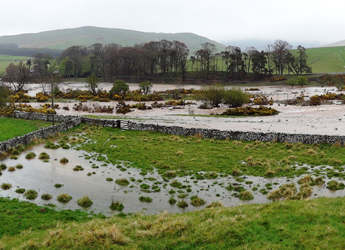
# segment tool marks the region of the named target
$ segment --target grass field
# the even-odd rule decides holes
[[[31,58],[29,57],[19,56],[1,55],[0,56],[0,74],[4,73],[7,67],[10,63],[18,64],[22,59],[23,63],[26,63],[27,60]]]
[[[6,221],[1,221],[3,226],[12,228],[14,232],[0,238],[0,249],[343,249],[343,243],[345,236],[344,224],[345,214],[345,198],[320,198],[311,200],[274,202],[269,204],[250,205],[227,208],[220,207],[208,208],[198,211],[179,214],[171,214],[164,212],[158,215],[146,216],[142,214],[135,214],[122,218],[117,216],[104,219],[93,219],[86,222],[76,222],[72,212],[70,220],[63,214],[61,221],[57,223],[55,219],[63,212],[52,213],[49,209],[32,206],[26,213],[22,213],[24,204],[18,204],[19,214],[14,216],[16,210],[10,201],[9,209],[5,201],[2,216]],[[44,222],[44,218],[49,218],[53,218],[51,222]],[[24,220],[26,225],[21,228],[17,225],[24,224]],[[5,218],[9,214],[14,217]],[[66,219],[73,222],[66,223]],[[82,220],[86,217],[80,216]]]
[[[39,128],[51,126],[51,123],[48,123],[36,120],[26,120],[10,118],[1,118],[0,116],[0,141],[5,141],[11,138],[24,135],[30,132],[38,130]]]
[[[324,73],[341,72],[345,72],[345,47],[327,47],[323,48],[313,48],[307,49],[307,53],[309,57],[308,60],[308,65],[312,67],[313,71],[313,73]]]
[[[199,175],[195,172],[202,171],[217,172],[221,174],[232,175],[234,171],[240,171],[245,175],[265,176],[269,171],[273,171],[275,176],[285,176],[289,177],[298,176],[307,172],[308,168],[291,167],[294,163],[307,164],[312,166],[321,165],[329,165],[335,168],[320,170],[315,169],[314,174],[332,176],[339,170],[341,174],[338,173],[339,177],[345,177],[342,166],[345,162],[345,148],[322,144],[318,145],[304,145],[301,143],[289,144],[291,143],[271,143],[205,139],[198,137],[187,137],[171,135],[156,132],[130,131],[121,131],[120,129],[104,128],[95,129],[85,125],[81,125],[81,130],[87,133],[85,140],[89,138],[91,142],[96,141],[100,143],[86,143],[80,146],[81,149],[91,152],[96,152],[106,154],[109,161],[115,164],[119,161],[128,161],[133,163],[132,166],[139,168],[144,172],[152,170],[152,166],[158,169],[158,173],[163,174],[167,171],[176,171],[178,175]],[[117,145],[115,149],[109,145]]]
[[[319,48],[312,48],[306,49],[308,57],[308,65],[312,67],[313,73],[328,73],[341,72],[345,72],[345,47],[321,47]],[[218,64],[218,71],[226,70],[225,63],[219,60],[217,66]],[[187,65],[189,71],[193,70],[192,69],[192,63],[190,60]],[[195,62],[193,68],[195,72],[198,67]],[[287,70],[285,73],[288,74]]]

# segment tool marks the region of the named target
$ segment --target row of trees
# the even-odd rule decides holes
[[[66,77],[86,77],[94,74],[103,80],[112,82],[119,78],[135,76],[149,79],[154,78],[166,79],[173,78],[181,78],[183,83],[188,78],[196,77],[206,80],[222,77],[225,81],[238,80],[243,80],[248,77],[248,72],[252,73],[254,80],[259,80],[274,73],[281,74],[287,71],[294,74],[311,73],[311,69],[307,64],[307,55],[304,47],[298,46],[296,50],[292,50],[292,46],[286,41],[277,40],[264,51],[259,51],[253,47],[249,47],[243,52],[237,46],[227,46],[224,51],[216,54],[216,46],[211,43],[201,44],[201,49],[197,51],[190,57],[188,48],[183,42],[162,40],[138,45],[131,47],[123,47],[117,44],[104,45],[97,43],[89,47],[79,46],[73,46],[63,51],[59,57],[55,59],[51,55],[40,53],[35,55],[33,59],[18,65],[11,64],[7,67],[4,80],[13,84],[17,83],[15,90],[20,91],[24,84],[30,81],[41,82],[51,78],[54,73]]]
[[[226,80],[235,80],[239,79],[243,80],[249,72],[253,73],[254,80],[261,79],[265,76],[270,75],[275,71],[276,74],[282,74],[287,71],[294,74],[299,75],[303,73],[312,73],[311,69],[307,64],[308,57],[304,47],[298,46],[296,50],[292,50],[292,46],[287,41],[277,40],[264,51],[259,51],[254,47],[250,47],[243,51],[238,47],[234,46],[227,46],[224,51],[217,53],[215,44],[207,43],[201,44],[201,49],[196,51],[194,55],[189,55],[189,50],[185,44],[177,41],[172,41],[163,40],[156,42],[151,42],[131,47],[125,47],[115,44],[104,45],[100,44],[94,44],[88,48],[81,46],[73,46],[64,51],[58,59],[60,71],[64,75],[68,76],[72,75],[77,76],[84,74],[94,74],[104,79],[108,77],[130,76],[159,77],[163,78],[176,77],[181,77],[183,82],[187,79],[187,65],[189,61],[189,70],[199,72],[199,76],[207,80],[210,80],[210,75],[219,72],[226,73]]]

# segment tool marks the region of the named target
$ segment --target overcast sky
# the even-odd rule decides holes
[[[147,32],[161,32],[168,33],[191,32],[219,42],[250,39],[271,40],[281,39],[292,43],[296,41],[317,42],[324,44],[345,40],[344,28],[345,24],[345,16],[344,12],[345,3],[341,0],[226,0],[173,0],[169,1],[163,0],[58,0],[54,1],[46,0],[0,0],[1,5],[0,24],[0,36],[27,33],[35,33],[50,30],[88,26],[128,29]]]

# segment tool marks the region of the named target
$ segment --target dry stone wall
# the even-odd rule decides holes
[[[54,118],[59,124],[49,127],[40,129],[36,131],[27,134],[23,136],[19,136],[6,141],[0,142],[0,152],[8,151],[11,147],[15,147],[18,145],[27,145],[31,143],[36,139],[41,138],[47,138],[52,135],[66,131],[76,126],[81,123],[80,117],[76,116],[55,116]],[[37,120],[51,121],[51,115],[40,114],[36,113],[15,112],[14,117],[17,118]]]
[[[22,145],[26,145],[30,143],[36,138],[47,138],[52,135],[69,130],[81,123],[105,127],[121,128],[125,128],[129,130],[150,131],[156,131],[169,134],[185,136],[192,136],[196,134],[201,134],[204,138],[225,139],[249,141],[256,141],[271,142],[273,141],[294,143],[301,142],[307,144],[312,144],[316,143],[320,144],[324,143],[329,144],[333,144],[336,142],[340,142],[343,146],[345,143],[345,136],[309,134],[293,134],[269,132],[268,133],[225,130],[212,129],[190,128],[175,126],[170,126],[151,124],[138,123],[130,121],[107,119],[88,118],[86,117],[65,115],[55,115],[53,119],[61,124],[50,127],[41,129],[19,137],[14,138],[4,142],[0,142],[0,152],[7,151],[10,147],[14,147],[20,144]],[[52,121],[52,115],[33,113],[20,112],[16,111],[14,115],[15,118],[38,120]]]
[[[137,123],[129,121],[128,124],[128,130],[152,131],[156,131],[170,134],[186,136],[192,136],[196,134],[201,134],[204,138],[225,139],[249,141],[254,141],[273,142],[271,141],[284,142],[294,143],[301,142],[307,144],[321,143],[332,144],[339,141],[343,146],[345,143],[345,136],[329,135],[307,134],[293,134],[283,133],[269,132],[265,133],[261,132],[254,132],[238,131],[210,129],[192,128],[188,128],[176,126],[168,126],[149,124]]]

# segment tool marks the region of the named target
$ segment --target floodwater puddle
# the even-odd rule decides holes
[[[85,210],[90,212],[101,213],[108,215],[115,213],[109,208],[112,202],[120,201],[124,206],[123,213],[133,213],[142,211],[147,214],[155,214],[165,210],[171,213],[178,213],[202,209],[213,201],[220,201],[225,206],[234,206],[242,204],[267,203],[272,201],[267,199],[267,192],[278,189],[282,185],[288,183],[295,183],[298,188],[297,181],[303,177],[288,178],[284,177],[278,178],[269,178],[253,176],[243,176],[238,177],[217,175],[214,179],[202,179],[208,174],[200,173],[199,177],[194,174],[190,176],[176,177],[169,179],[162,176],[155,170],[144,175],[140,169],[133,168],[129,162],[122,162],[116,165],[109,163],[104,155],[93,153],[89,153],[81,150],[69,149],[47,149],[42,145],[38,145],[18,156],[17,160],[7,158],[1,162],[7,166],[0,177],[0,184],[5,183],[11,184],[12,188],[5,190],[0,189],[0,196],[22,200],[26,200],[23,194],[19,194],[14,191],[19,188],[32,189],[38,191],[38,197],[33,202],[39,205],[52,204],[56,205],[57,209],[84,209],[77,204],[77,200],[86,195],[93,201],[93,205]],[[313,186],[313,192],[311,197],[325,196],[330,197],[345,196],[345,190],[331,191],[325,187],[330,179],[323,175],[325,184],[318,186]],[[239,193],[243,188],[253,193],[254,199],[247,201],[243,201],[238,198]],[[57,196],[64,193],[72,196],[72,200],[67,203],[57,202]],[[203,199],[206,203],[201,206],[193,206],[190,199],[193,195]],[[177,203],[170,205],[169,200],[172,196],[178,202],[183,200],[187,202],[188,206],[184,208],[177,207]],[[41,152],[46,152],[51,158],[46,162],[37,158]],[[125,186],[118,185],[115,181],[119,179],[127,179],[130,183]],[[24,165],[22,169],[16,169],[12,172],[8,170],[10,166],[14,166],[18,164]],[[54,197],[48,201],[42,199],[40,195],[48,193]],[[35,152],[36,158],[29,160],[24,157],[30,152]],[[149,203],[139,200],[140,196],[150,197],[153,201]],[[68,163],[64,164],[60,163],[61,158],[68,158]],[[83,170],[75,171],[76,166],[81,166]],[[55,187],[55,184],[63,184],[60,188]],[[227,188],[231,184],[231,191]],[[333,177],[333,180],[341,181]]]

